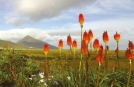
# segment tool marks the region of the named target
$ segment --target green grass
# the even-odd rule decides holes
[[[76,54],[75,59],[76,64],[74,64],[72,56],[70,50],[62,50],[62,53],[60,57],[59,50],[50,50],[48,54],[48,61],[45,60],[46,58],[43,52],[43,50],[24,50],[6,51],[2,51],[1,49],[0,53],[1,63],[0,69],[1,69],[0,75],[2,76],[0,79],[0,86],[5,87],[5,83],[12,84],[12,86],[7,85],[9,86],[7,87],[17,87],[21,85],[24,87],[28,86],[33,87],[44,87],[43,84],[45,83],[39,83],[40,79],[41,79],[38,74],[40,72],[44,72],[45,74],[45,78],[43,78],[45,82],[48,86],[46,87],[88,87],[88,85],[87,81],[91,81],[89,83],[91,87],[95,87],[96,86],[97,74],[97,68],[98,64],[96,61],[96,51],[92,51],[92,59],[89,63],[88,67],[89,71],[87,73],[86,68],[86,58],[83,54],[82,67],[81,69],[79,69],[80,57],[80,50],[76,50]],[[106,70],[105,65],[105,60],[101,65],[100,73],[99,86],[102,87],[110,87],[113,82],[114,82],[114,87],[125,87],[127,82],[129,69],[129,62],[125,57],[125,51],[120,51],[119,54],[120,65],[120,69],[117,69],[117,62],[115,53],[111,50],[108,54],[109,59],[108,70]],[[130,83],[130,87],[133,87],[134,83],[134,75],[132,72]],[[31,78],[34,80],[29,80],[29,78],[33,74],[37,76]],[[75,70],[74,65],[76,65],[76,72],[75,74]],[[67,77],[71,78],[70,81]],[[113,71],[113,65],[115,66]],[[58,85],[55,83],[57,81]],[[10,67],[12,68],[7,68]],[[89,77],[86,76],[88,75]],[[47,78],[48,75],[48,80]]]
[[[38,62],[43,62],[41,61],[45,60],[45,56],[43,52],[43,50],[16,50],[16,52],[18,52],[23,55],[28,56],[30,56]],[[119,53],[120,65],[120,69],[123,70],[128,69],[129,66],[128,61],[125,57],[125,51],[123,50],[122,49]],[[108,54],[109,60],[109,69],[111,69],[113,64],[114,65],[115,65],[115,68],[118,66],[116,65],[115,64],[116,60],[116,55],[114,51],[112,50],[110,50]],[[72,57],[71,53],[69,49],[65,50],[62,50],[62,59],[66,61],[71,63],[72,61]],[[58,60],[60,58],[59,54],[59,50],[50,50],[48,54],[48,58],[51,62],[51,59],[57,59],[56,61],[60,61]],[[90,63],[92,64],[89,64],[93,67],[96,67],[97,64],[95,60],[96,58],[96,51],[93,51],[92,54],[92,59]],[[75,58],[77,62],[78,64],[80,60],[80,50],[76,50],[76,56]],[[84,61],[85,57],[83,54],[83,59]],[[104,64],[105,63],[101,64],[104,65]]]

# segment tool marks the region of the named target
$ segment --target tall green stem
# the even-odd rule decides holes
[[[99,87],[99,83],[100,73],[100,69],[101,63],[99,61],[98,65],[98,69],[97,78],[96,87]]]
[[[74,71],[75,82],[77,85],[77,76],[76,67],[75,54],[75,50],[74,48],[72,52],[71,44],[70,46],[70,50],[72,55],[73,61],[72,65],[73,63],[72,67],[73,65]]]
[[[86,68],[86,72],[87,82],[88,87],[90,87],[89,74],[88,75],[89,69],[89,65],[88,61],[89,63],[88,51],[88,43],[87,45],[87,52],[85,61],[86,65],[85,63]]]
[[[128,76],[127,86],[125,87],[129,87],[130,82],[131,70],[132,68],[131,59],[129,59],[130,67],[129,73]]]
[[[73,52],[70,44],[70,50],[73,57]]]
[[[82,28],[84,27],[81,27],[81,45],[82,43]]]
[[[132,73],[134,73],[134,59],[132,59],[132,67],[133,65],[132,69]],[[132,54],[134,55],[134,50],[132,50]]]
[[[107,46],[107,44],[105,42],[105,62],[106,70],[108,70],[108,61],[109,63],[108,58],[108,54],[107,49],[108,51]]]
[[[119,58],[119,51],[118,40],[117,42],[117,47],[118,51],[117,56],[118,65],[118,69],[120,69]]]
[[[77,85],[77,70],[75,58],[75,50],[74,48],[73,57],[73,62],[74,70],[75,82]]]
[[[61,48],[60,51],[60,65],[61,65],[60,69],[61,67],[60,72],[60,77],[62,73],[63,74],[62,70],[63,72],[62,67],[63,67],[62,62],[61,52]]]
[[[84,84],[84,63],[82,62],[82,54],[80,49],[81,56],[80,55],[79,74],[82,73],[82,77],[81,77],[82,78],[82,81],[81,81],[81,87],[83,87],[83,84]],[[83,28],[83,26],[81,26],[81,31],[80,34],[81,34],[81,46],[82,46],[82,28]],[[80,48],[81,49],[81,48]]]
[[[48,73],[48,66],[47,55],[45,55],[45,63],[46,61],[45,66],[45,74],[46,80],[48,80],[48,76],[49,78]]]
[[[81,52],[81,57],[80,61],[79,72],[81,68],[82,57],[82,53]],[[81,25],[81,47],[82,45],[82,29],[83,27]],[[81,49],[81,48],[80,47],[80,49]]]
[[[92,59],[92,39],[90,42],[90,54],[89,63]]]
[[[47,65],[47,55],[45,55],[45,61]]]

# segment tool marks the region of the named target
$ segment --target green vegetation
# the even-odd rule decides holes
[[[8,51],[10,50],[4,50],[6,51],[1,50],[0,53],[0,70],[1,68],[0,75],[0,86],[3,87],[52,87],[88,87],[86,74],[85,67],[85,61],[86,57],[87,56],[83,55],[82,66],[80,70],[79,69],[80,55],[80,51],[76,49],[76,54],[75,58],[76,64],[75,63],[76,71],[74,69],[74,63],[71,54],[70,50],[62,50],[61,56],[60,57],[59,50],[50,50],[47,57],[48,61],[46,63],[45,58],[46,58],[43,52],[43,50],[15,50]],[[125,51],[120,51],[119,54],[120,65],[120,69],[117,68],[116,56],[114,52],[115,51],[109,51],[108,56],[109,57],[109,61],[108,70],[105,69],[105,67],[104,63],[102,63],[100,71],[99,87],[125,87],[127,83],[129,68],[129,62],[125,57]],[[97,64],[95,60],[96,54],[94,50],[92,53],[92,57],[93,57],[89,64],[88,77],[90,87],[95,87],[97,78]],[[130,83],[130,87],[133,87],[134,83],[134,75],[132,72]],[[41,75],[42,72],[42,77]]]
[[[18,52],[23,55],[28,57],[29,56],[30,56],[35,60],[39,62],[40,60],[45,62],[45,56],[43,52],[43,50],[15,50]],[[119,53],[119,57],[121,64],[121,68],[122,70],[127,69],[128,69],[128,62],[125,57],[125,51],[123,50],[122,49]],[[109,64],[109,68],[110,68],[114,65],[116,69],[117,65],[115,65],[116,59],[116,55],[114,51],[112,50],[108,52],[109,62],[110,62]],[[72,56],[70,50],[62,50],[62,58],[63,60],[72,62]],[[54,59],[60,59],[59,52],[59,50],[50,50],[47,57],[48,57],[49,60]],[[90,65],[93,67],[96,67],[96,60],[95,62],[96,58],[96,51],[94,50],[92,54],[92,58],[93,57]],[[75,59],[78,61],[80,61],[80,50],[76,50],[76,55]],[[85,57],[83,54],[83,61]],[[103,62],[102,66],[104,64]]]

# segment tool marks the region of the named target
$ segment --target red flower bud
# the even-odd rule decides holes
[[[84,19],[84,18],[83,14],[79,14],[79,22],[81,27],[83,27]]]
[[[117,33],[117,30],[115,35],[114,33],[114,39],[118,42],[120,39],[120,34]]]
[[[44,44],[44,54],[47,55],[49,50],[48,44]]]

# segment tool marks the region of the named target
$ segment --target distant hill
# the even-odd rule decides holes
[[[0,47],[2,50],[4,45],[5,46],[9,45],[10,48],[19,49],[24,49],[29,47],[22,45],[12,42],[3,40],[0,40]]]
[[[40,40],[34,38],[28,35],[26,36],[19,41],[18,40],[17,44],[21,44],[27,46],[31,48],[38,48],[43,49],[43,47],[46,42],[44,42]],[[49,49],[57,49],[57,47],[49,44],[47,43],[49,45]]]

